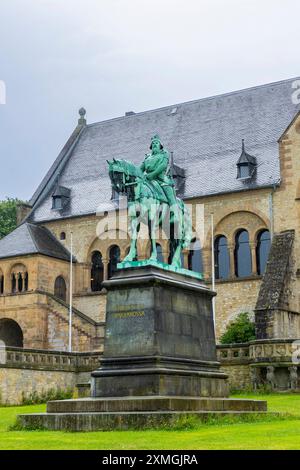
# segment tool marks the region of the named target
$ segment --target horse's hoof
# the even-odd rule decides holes
[[[133,261],[133,257],[126,256],[123,261],[124,262],[132,262]]]

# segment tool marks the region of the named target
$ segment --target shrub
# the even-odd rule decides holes
[[[22,394],[22,405],[29,405],[45,403],[49,401],[56,400],[60,400],[69,399],[73,397],[73,388],[69,388],[65,390],[59,389],[50,389],[47,391],[42,391],[40,394],[36,391],[34,391],[28,395]]]
[[[236,319],[229,324],[225,332],[220,339],[220,343],[224,344],[243,343],[255,340],[255,327],[254,322],[250,321],[248,313],[240,313]]]

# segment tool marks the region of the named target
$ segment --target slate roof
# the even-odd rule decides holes
[[[292,99],[294,78],[270,84],[139,113],[125,116],[85,126],[78,130],[67,156],[62,152],[40,185],[31,202],[35,204],[30,220],[37,222],[95,213],[99,207],[103,210],[111,208],[111,185],[108,175],[106,159],[124,158],[140,164],[149,148],[150,138],[158,132],[167,150],[174,152],[174,163],[185,169],[186,175],[183,198],[190,198],[271,186],[279,183],[280,179],[278,140],[291,121],[300,109],[300,105],[293,103]],[[255,157],[257,162],[257,169],[255,177],[246,182],[237,179],[236,164],[241,154],[241,140],[245,138],[246,152]],[[51,198],[56,172],[60,173],[59,184],[71,190],[71,202],[66,210],[62,212],[53,211]]]
[[[7,236],[0,240],[0,259],[25,255],[40,254],[68,261],[70,260],[70,253],[52,234],[49,230],[44,227],[28,223],[23,223]]]

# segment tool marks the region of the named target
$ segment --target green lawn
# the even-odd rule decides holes
[[[289,413],[293,416],[285,419],[274,417],[261,418],[257,423],[251,422],[244,422],[213,424],[202,424],[193,429],[180,431],[174,430],[170,431],[162,430],[99,432],[85,433],[72,433],[41,431],[8,431],[8,427],[14,423],[17,414],[31,412],[41,412],[45,411],[45,405],[39,405],[16,407],[0,407],[0,449],[112,449],[142,449],[146,450],[165,449],[169,450],[192,449],[300,449],[300,395],[285,394],[259,395],[248,395],[234,395],[238,397],[264,399],[268,401],[269,411]]]

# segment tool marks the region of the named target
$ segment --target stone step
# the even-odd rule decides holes
[[[51,401],[47,403],[47,413],[103,413],[108,412],[112,413],[117,412],[168,412],[219,411],[265,412],[267,409],[267,405],[266,401],[228,398],[169,397],[153,396],[147,397],[126,397],[104,398],[88,398],[65,400]]]
[[[109,412],[103,413],[49,413],[18,415],[18,424],[24,429],[30,430],[35,429],[60,430],[67,431],[99,431],[112,430],[143,429],[163,426],[165,430],[167,425],[171,426],[181,422],[180,419],[187,417],[195,417],[201,421],[205,422],[213,417],[238,416],[242,416],[246,417],[255,414],[264,414],[264,411],[257,412],[237,411],[216,411],[212,412],[206,411],[195,411],[190,413],[182,411],[173,411],[165,412],[158,411],[154,412],[131,412],[115,413]]]

